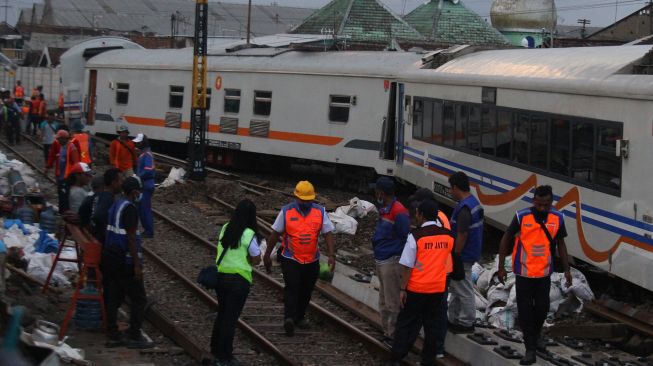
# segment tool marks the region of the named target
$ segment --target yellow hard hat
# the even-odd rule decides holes
[[[314,200],[316,196],[314,188],[312,184],[308,181],[301,181],[296,185],[294,193],[297,198],[307,201]]]

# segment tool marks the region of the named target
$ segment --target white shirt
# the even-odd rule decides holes
[[[399,262],[402,265],[409,268],[414,268],[416,261],[417,244],[415,239],[411,232],[411,234],[409,234],[401,256]],[[428,221],[422,224],[421,227],[429,226],[434,225],[439,227],[443,227],[442,223],[438,220],[434,221]]]
[[[261,255],[260,247],[258,242],[255,236],[254,236],[251,241],[248,248],[248,252],[250,257],[257,257]]]

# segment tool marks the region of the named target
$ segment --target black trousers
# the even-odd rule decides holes
[[[446,309],[447,303],[446,293],[425,294],[408,291],[406,302],[398,316],[394,336],[394,341],[392,349],[392,360],[399,362],[408,354],[419,334],[420,329],[423,327],[425,336],[421,359],[421,365],[435,365],[435,357],[437,353],[443,352],[444,338],[446,336],[447,312],[441,310]]]
[[[65,180],[57,179],[57,188],[58,200],[59,212],[62,213],[69,209],[69,204],[68,185]],[[59,164],[58,160],[55,164]]]
[[[283,257],[279,254],[280,261],[285,284],[284,291],[284,319],[290,318],[297,322],[301,321],[304,317],[309,303],[310,303],[312,293],[319,274],[319,261],[307,264],[300,264],[294,260]]]
[[[518,314],[518,320],[523,334],[526,350],[531,350],[535,352],[543,325],[548,313],[550,303],[549,294],[551,282],[550,281],[550,276],[539,278],[529,278],[520,276],[516,276],[516,295]]]
[[[125,263],[124,254],[113,252],[109,250],[104,250],[102,256],[102,264],[103,280],[105,287],[105,295],[107,306],[107,326],[109,334],[114,334],[118,333],[117,318],[118,311],[126,296],[130,299],[131,306],[129,336],[134,337],[140,336],[147,299],[143,279],[138,280],[134,276],[133,266]]]
[[[44,159],[45,163],[47,163],[49,155],[49,151],[51,147],[51,144],[43,144],[43,149]]]
[[[210,345],[213,356],[220,361],[230,361],[233,357],[233,343],[237,322],[245,303],[250,290],[250,283],[241,276],[237,274],[224,274],[220,273],[218,276],[218,285],[216,292],[219,304],[217,317],[214,322]]]
[[[20,123],[20,119],[16,117],[9,121],[6,126],[6,134],[8,142],[12,144],[21,142],[20,141],[20,136],[21,130]]]

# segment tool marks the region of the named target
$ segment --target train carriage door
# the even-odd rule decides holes
[[[405,91],[403,83],[399,83],[397,95],[395,101],[397,133],[396,144],[396,161],[399,166],[403,165],[404,151],[404,128],[405,124],[404,103],[404,99]]]
[[[383,122],[381,143],[380,158],[386,160],[394,160],[396,155],[396,145],[397,113],[397,82],[391,82],[389,89],[389,95],[388,112]]]
[[[97,78],[97,70],[90,70],[89,79],[89,86],[87,98],[87,125],[93,125],[95,116],[96,100]]]

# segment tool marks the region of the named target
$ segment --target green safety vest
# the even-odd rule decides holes
[[[252,283],[252,267],[248,260],[248,250],[251,242],[255,234],[253,230],[247,228],[242,234],[238,248],[228,250],[218,268],[218,273],[233,274],[238,274],[240,275],[249,282]],[[217,249],[217,255],[215,260],[216,266],[218,260],[224,249],[221,243],[221,240],[228,224],[225,224],[222,228],[219,237]]]

